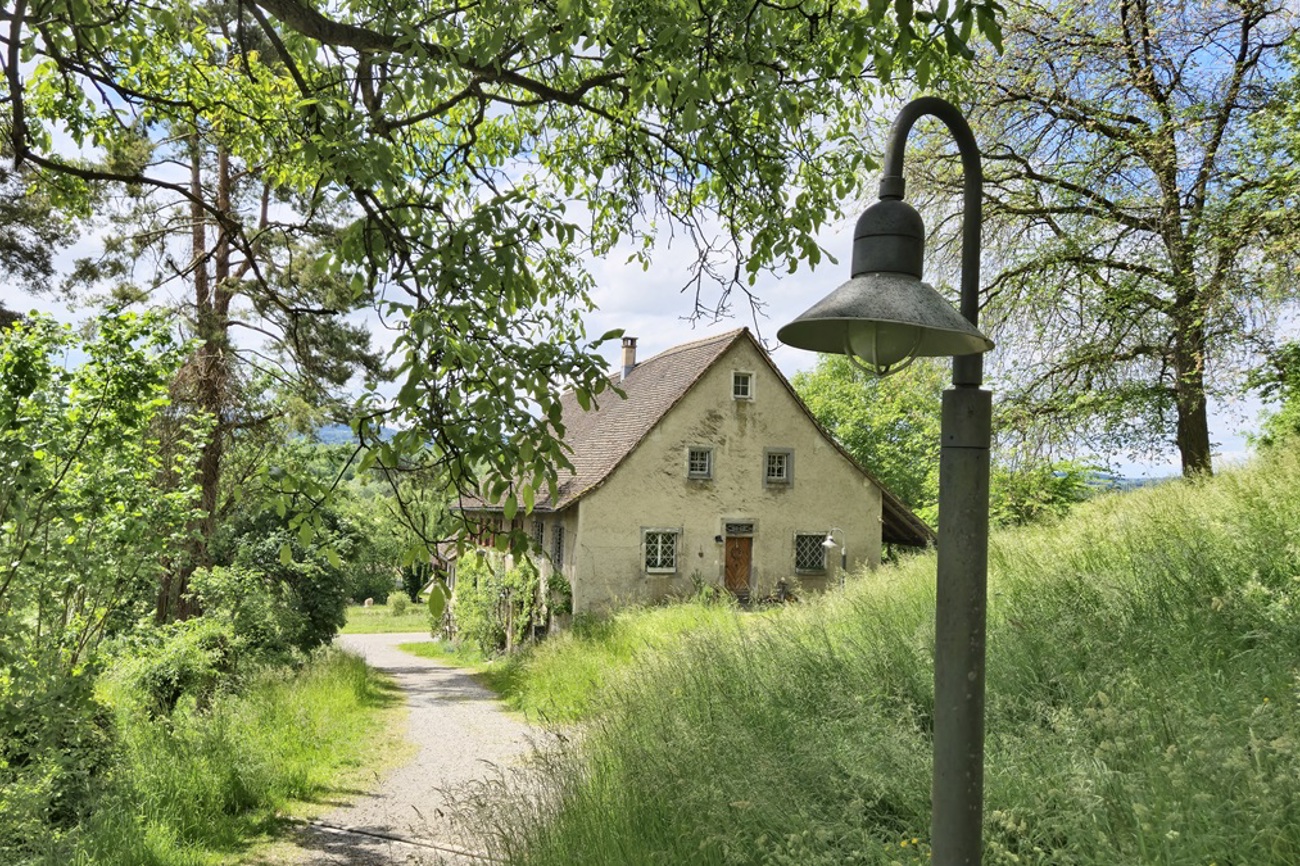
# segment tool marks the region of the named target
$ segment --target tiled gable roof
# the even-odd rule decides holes
[[[555,502],[544,504],[557,510],[565,507],[594,487],[602,483],[658,422],[690,389],[715,361],[748,332],[743,327],[717,336],[670,348],[636,365],[622,382],[614,381],[626,394],[626,400],[611,392],[602,395],[590,411],[582,411],[572,391],[561,398],[565,442],[573,450],[569,457],[575,469],[568,478],[561,474]]]

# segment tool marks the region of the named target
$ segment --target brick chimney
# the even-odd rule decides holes
[[[636,350],[637,338],[624,336],[622,340],[622,372],[620,381],[626,379],[636,365]]]

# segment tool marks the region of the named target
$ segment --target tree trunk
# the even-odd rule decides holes
[[[1208,421],[1208,413],[1204,374],[1204,329],[1196,320],[1198,315],[1193,306],[1188,312],[1176,317],[1174,353],[1174,372],[1176,379],[1174,387],[1177,415],[1176,444],[1180,453],[1183,476],[1212,475],[1212,460]]]
[[[195,335],[201,342],[187,367],[193,378],[191,398],[193,409],[208,416],[213,422],[200,452],[197,473],[200,515],[192,527],[193,535],[186,560],[162,580],[155,616],[159,622],[187,619],[201,612],[188,592],[190,577],[195,570],[212,565],[210,546],[217,527],[217,508],[227,426],[224,416],[227,401],[231,359],[229,354],[230,248],[227,231],[219,225],[215,246],[210,255],[207,245],[208,212],[196,201],[204,196],[201,138],[196,134],[191,137],[191,190],[196,200],[190,204],[192,268],[195,306]],[[231,180],[228,154],[222,148],[217,154],[215,205],[220,213],[229,213]],[[213,273],[207,270],[210,259]]]

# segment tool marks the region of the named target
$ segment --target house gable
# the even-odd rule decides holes
[[[600,483],[605,484],[655,485],[664,490],[704,491],[743,476],[753,496],[782,497],[803,485],[814,485],[823,473],[842,473],[878,489],[880,484],[848,456],[818,424],[748,332],[741,332],[747,339],[735,339],[639,439],[637,444]],[[692,449],[710,450],[710,478],[691,478],[689,462]],[[750,376],[750,394],[736,400],[731,393],[736,372]],[[784,461],[784,477],[770,477],[769,462]]]
[[[827,562],[820,568],[806,568],[809,548],[822,554],[821,541],[833,527],[848,539],[850,567],[878,563],[881,546],[881,489],[818,427],[755,340],[734,338],[599,484],[589,487],[577,504],[580,543],[584,550],[574,588],[575,609],[605,609],[675,594],[689,594],[697,586],[730,584],[726,562],[734,542],[744,541],[744,590],[763,596],[773,593],[781,582],[801,581],[807,589],[823,589],[838,573],[838,562]],[[691,452],[707,450],[710,456],[709,474],[692,473]],[[736,400],[733,373],[749,373],[749,394]],[[670,535],[675,545],[671,570],[662,551]],[[773,457],[784,467],[781,478],[768,477]]]

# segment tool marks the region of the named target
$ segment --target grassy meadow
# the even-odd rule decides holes
[[[390,603],[368,607],[361,605],[348,605],[345,612],[346,620],[345,625],[339,631],[343,634],[357,634],[429,632],[430,628],[426,605],[410,603],[404,606],[395,606]]]
[[[1094,500],[1057,525],[999,532],[990,555],[985,863],[1055,866],[1291,864],[1300,856],[1300,456],[1277,454],[1208,480],[1174,483]],[[508,692],[554,719],[584,718],[583,735],[548,760],[541,795],[517,797],[489,818],[498,822],[501,852],[514,864],[788,864],[792,866],[928,863],[934,558],[922,556],[854,579],[846,592],[757,617],[695,606],[622,614],[598,628],[565,636],[516,661]]]

